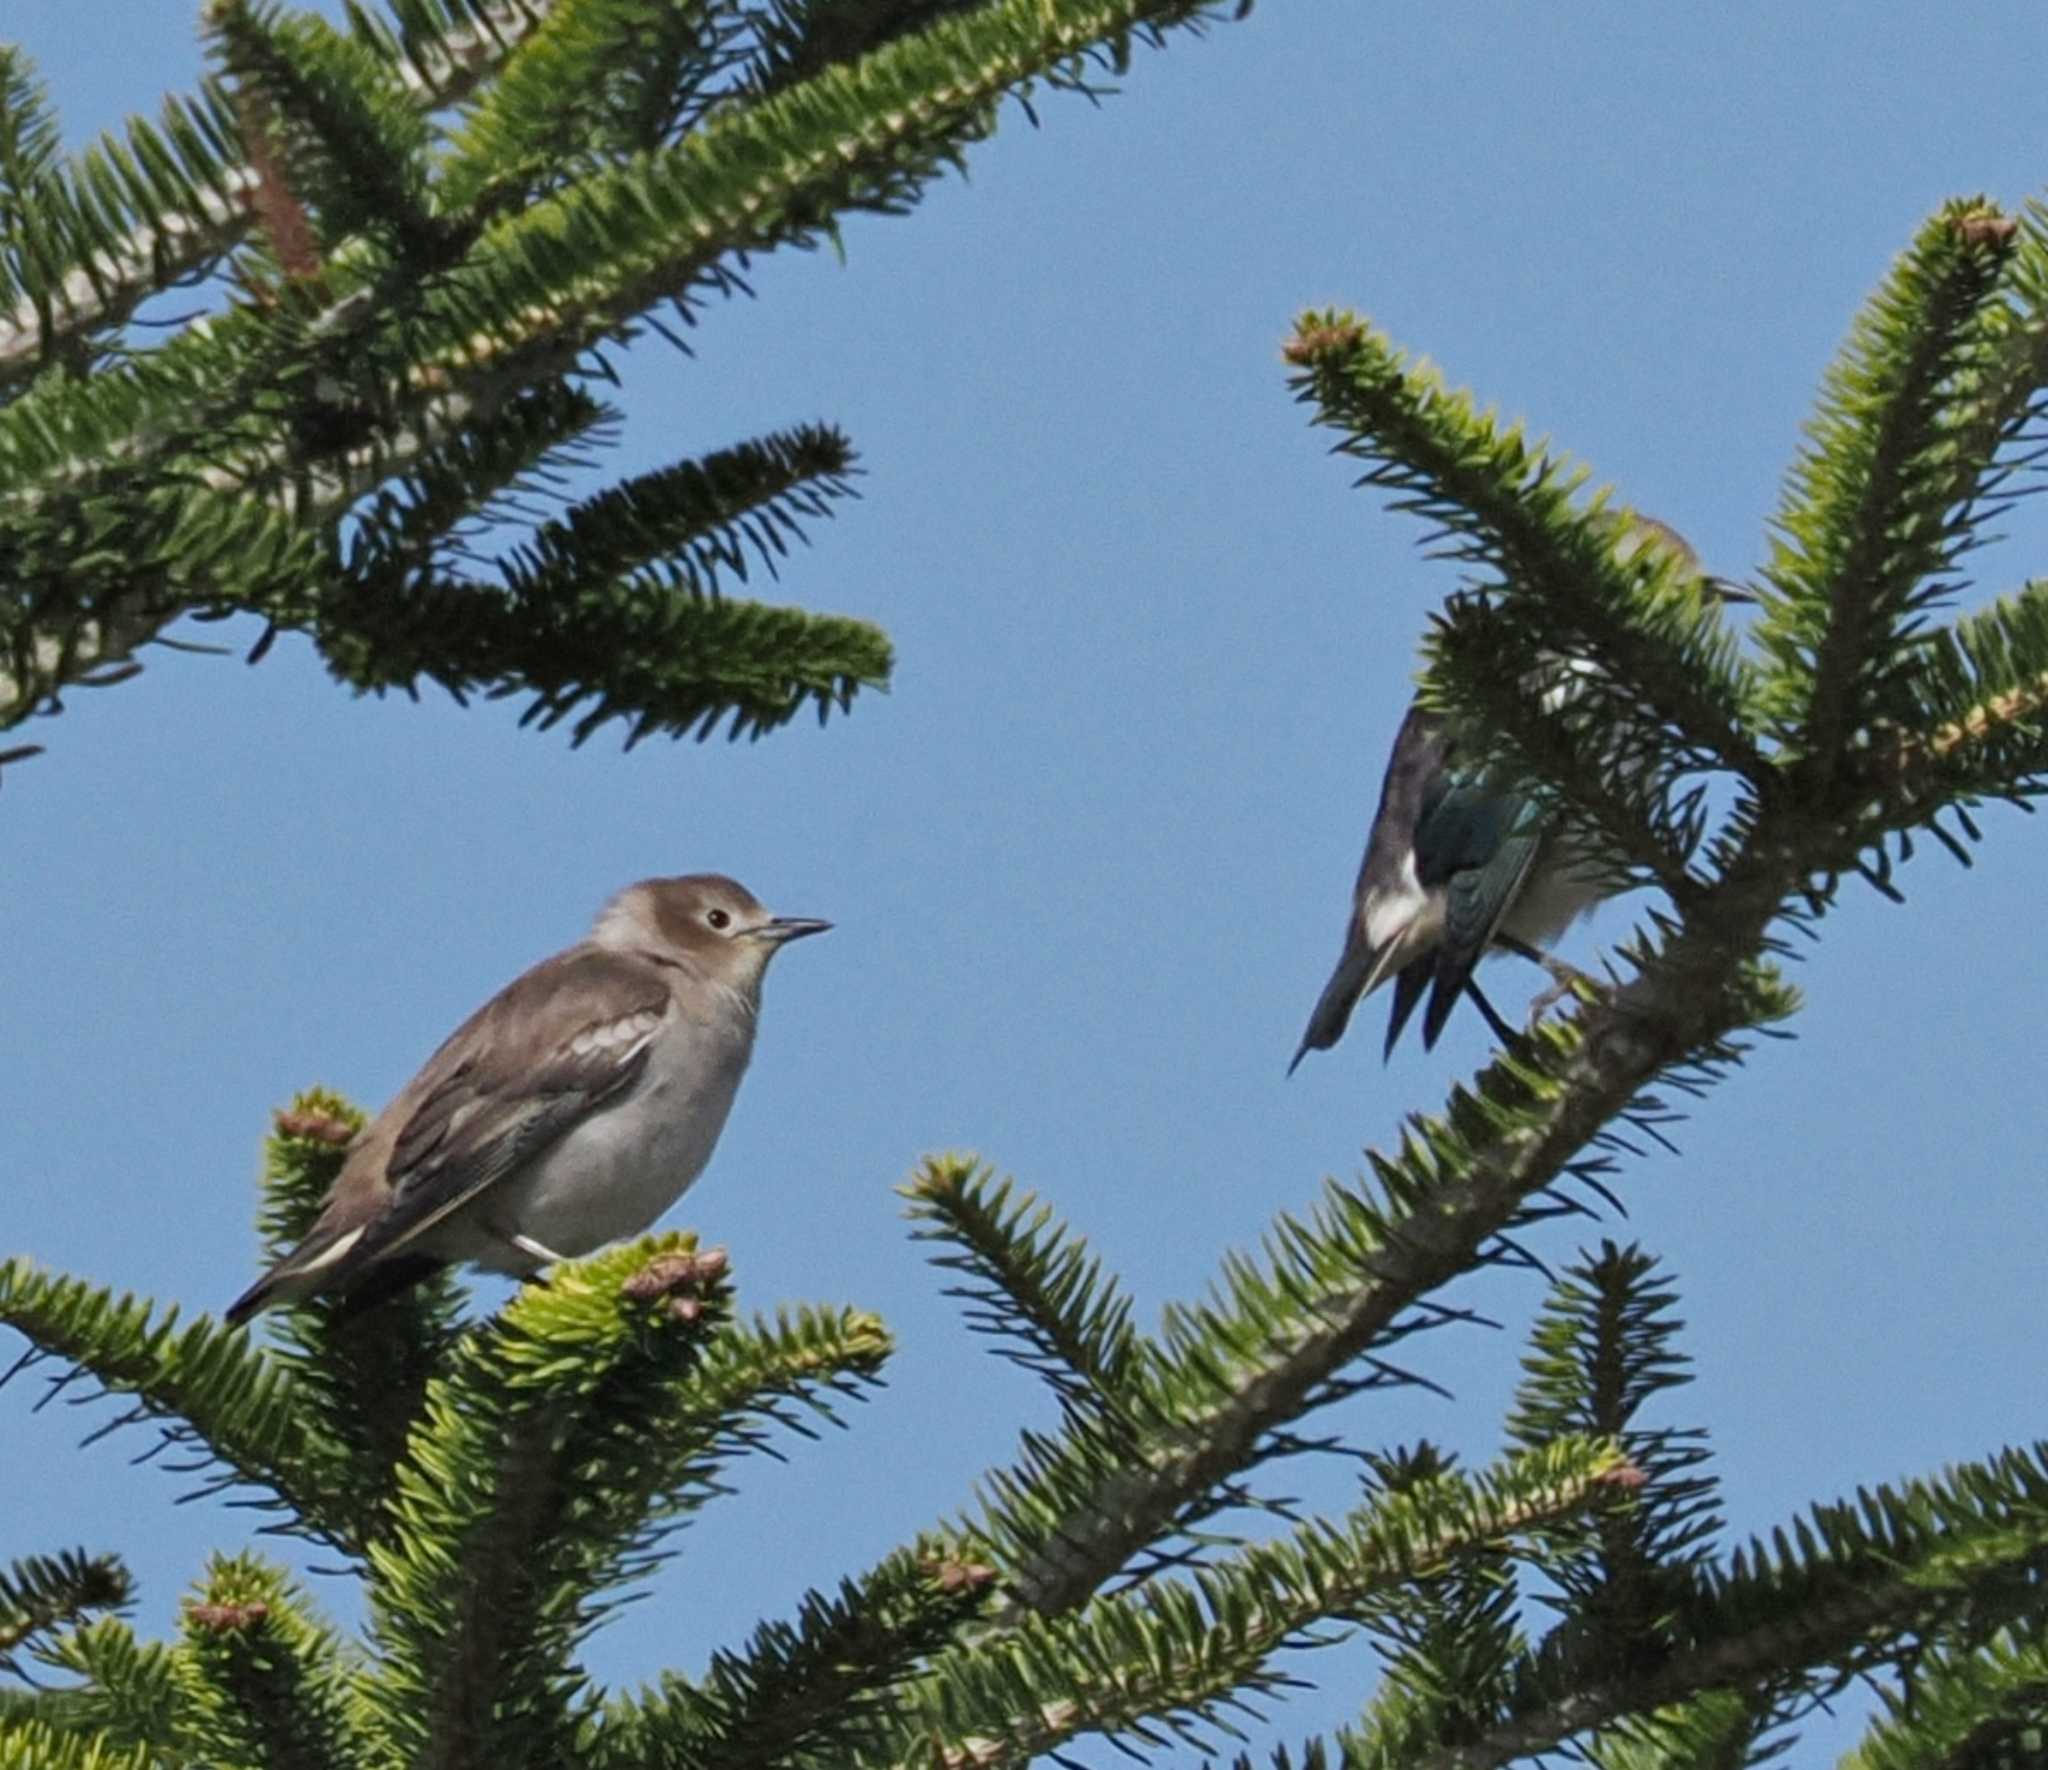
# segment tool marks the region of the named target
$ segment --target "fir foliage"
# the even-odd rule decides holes
[[[661,1561],[664,1535],[729,1490],[731,1464],[832,1424],[875,1383],[891,1346],[879,1321],[856,1310],[792,1307],[766,1319],[736,1320],[723,1256],[668,1233],[562,1268],[489,1321],[464,1321],[447,1279],[348,1319],[319,1300],[282,1318],[274,1351],[201,1320],[186,1330],[131,1300],[10,1268],[5,1318],[37,1348],[136,1401],[96,1431],[160,1419],[175,1446],[211,1454],[218,1483],[256,1484],[282,1513],[274,1526],[324,1543],[365,1579],[372,1613],[367,1647],[341,1640],[278,1569],[247,1555],[219,1558],[200,1581],[172,1645],[144,1644],[115,1616],[128,1597],[118,1564],[76,1556],[21,1563],[0,1587],[8,1649],[74,1681],[43,1700],[0,1710],[0,1739],[29,1724],[222,1765],[551,1764],[616,1750],[622,1763],[662,1761],[673,1739],[758,1731],[795,1678],[837,1680],[789,1740],[850,1738],[883,1693],[981,1604],[988,1574],[937,1536],[833,1599],[810,1595],[789,1628],[764,1628],[746,1651],[717,1661],[703,1693],[605,1705],[579,1666],[586,1637]],[[273,1249],[302,1232],[362,1116],[334,1095],[314,1090],[282,1112],[270,1143],[263,1232]]]
[[[117,1557],[91,1556],[81,1550],[67,1550],[51,1556],[25,1556],[0,1571],[0,1671],[20,1675],[22,1649],[58,1630],[76,1626],[94,1614],[117,1612],[127,1607],[133,1594],[129,1576]]]
[[[1200,0],[1011,0],[973,6],[883,0],[761,7],[738,0],[405,0],[383,18],[353,7],[340,25],[269,0],[212,0],[205,22],[216,71],[196,96],[74,158],[61,156],[45,96],[19,51],[0,61],[0,692],[0,731],[60,706],[68,690],[121,680],[180,617],[258,616],[264,633],[307,632],[337,678],[355,689],[527,695],[542,726],[571,718],[577,741],[616,720],[630,735],[760,735],[812,707],[822,717],[890,676],[889,642],[868,622],[729,598],[750,554],[769,569],[850,490],[851,448],[826,426],[771,431],[602,491],[508,543],[489,576],[452,568],[482,519],[511,520],[511,495],[550,491],[570,442],[600,443],[607,351],[742,289],[752,254],[831,242],[846,213],[903,213],[1034,84],[1086,87],[1085,68],[1205,22]],[[149,344],[127,326],[150,301],[198,280],[214,307]]]

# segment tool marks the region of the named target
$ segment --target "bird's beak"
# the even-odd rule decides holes
[[[1706,587],[1723,605],[1755,605],[1759,600],[1753,591],[1729,579],[1709,575],[1704,581]]]
[[[776,917],[750,931],[753,937],[778,945],[830,930],[834,926],[831,922],[814,918]]]

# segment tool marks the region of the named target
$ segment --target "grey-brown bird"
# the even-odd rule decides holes
[[[707,1165],[752,1052],[764,972],[781,946],[832,926],[818,919],[771,916],[746,889],[723,875],[703,874],[640,881],[610,899],[585,940],[533,967],[492,998],[449,1037],[385,1110],[356,1137],[321,1213],[303,1241],[227,1309],[230,1324],[320,1293],[344,1295],[353,1309],[384,1300],[446,1265],[464,1261],[519,1277],[646,1229],[679,1198]]]

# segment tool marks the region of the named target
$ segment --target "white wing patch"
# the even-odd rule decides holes
[[[1370,892],[1363,906],[1364,933],[1375,950],[1403,943],[1419,948],[1432,942],[1441,924],[1442,902],[1420,884],[1412,848],[1402,859],[1400,879],[1395,889]]]
[[[578,1032],[565,1047],[567,1054],[576,1057],[607,1055],[620,1062],[626,1061],[653,1036],[662,1023],[663,1015],[658,1009],[646,1008],[613,1021],[594,1024]]]
[[[298,1273],[309,1276],[319,1273],[332,1266],[346,1256],[361,1238],[367,1225],[363,1225],[349,1231],[341,1236],[330,1246],[298,1266]]]
[[[1445,908],[1442,892],[1431,892],[1420,884],[1412,850],[1403,857],[1399,881],[1395,889],[1370,892],[1361,908],[1365,935],[1377,957],[1364,991],[1367,994],[1440,941]]]

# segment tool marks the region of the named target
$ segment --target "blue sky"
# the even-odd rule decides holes
[[[654,343],[631,354],[620,473],[818,417],[844,424],[863,453],[862,492],[765,594],[880,621],[900,651],[894,690],[747,747],[567,741],[518,729],[511,709],[349,699],[290,638],[259,666],[156,651],[144,676],[20,733],[48,745],[0,794],[9,1015],[0,1125],[11,1202],[0,1248],[196,1310],[219,1309],[251,1276],[257,1153],[272,1108],[316,1080],[380,1105],[472,1005],[579,933],[611,889],[657,871],[728,870],[775,908],[839,924],[777,963],[754,1065],[713,1165],[672,1218],[729,1247],[744,1304],[837,1299],[880,1310],[902,1341],[887,1389],[826,1442],[752,1464],[591,1659],[610,1682],[682,1667],[962,1505],[1045,1401],[963,1329],[891,1191],[926,1151],[970,1147],[1050,1198],[1154,1312],[1201,1289],[1219,1263],[1484,1060],[1477,1017],[1381,1068],[1376,1003],[1350,1042],[1282,1074],[1325,973],[1426,616],[1455,580],[1419,556],[1415,526],[1355,489],[1287,395],[1278,345],[1303,306],[1351,304],[1690,536],[1715,571],[1748,574],[1818,378],[1860,301],[1932,206],[1980,189],[2016,205],[2048,178],[2040,102],[2048,43],[2035,8],[1444,6],[1387,8],[1267,0],[1249,21],[1138,59],[1121,97],[1020,111],[907,221],[855,221],[846,251],[758,262],[754,299],[709,308],[688,361]],[[1636,1236],[1676,1270],[1700,1378],[1664,1418],[1711,1427],[1733,1523],[1763,1529],[1805,1503],[2035,1438],[2048,1412],[2038,1351],[2038,1004],[2048,973],[2033,927],[2048,829],[1996,808],[1972,871],[1931,849],[1903,874],[1903,909],[1851,888],[1797,978],[1811,999],[1795,1044],[1768,1046],[1619,1184]],[[128,1556],[157,1629],[208,1550],[244,1542],[250,1519],[126,1462],[122,1439],[77,1451],[88,1418],[0,1390],[12,1481],[0,1553],[84,1543]],[[43,62],[76,140],[186,83],[197,65],[186,7],[126,8],[117,34],[45,0],[14,0],[3,26]],[[1540,1280],[1492,1274],[1458,1293],[1512,1327],[1435,1336],[1416,1356],[1456,1400],[1402,1395],[1346,1415],[1357,1439],[1492,1449]],[[1304,1666],[1326,1689],[1282,1718],[1286,1734],[1351,1713],[1368,1670],[1354,1651]],[[2032,521],[1978,559],[1977,600],[2023,581],[2045,537]],[[1590,965],[1641,910],[1623,902],[1571,936],[1564,951]],[[1511,959],[1490,973],[1506,1004],[1542,980]],[[1578,1241],[1556,1224],[1534,1245],[1561,1263]]]

